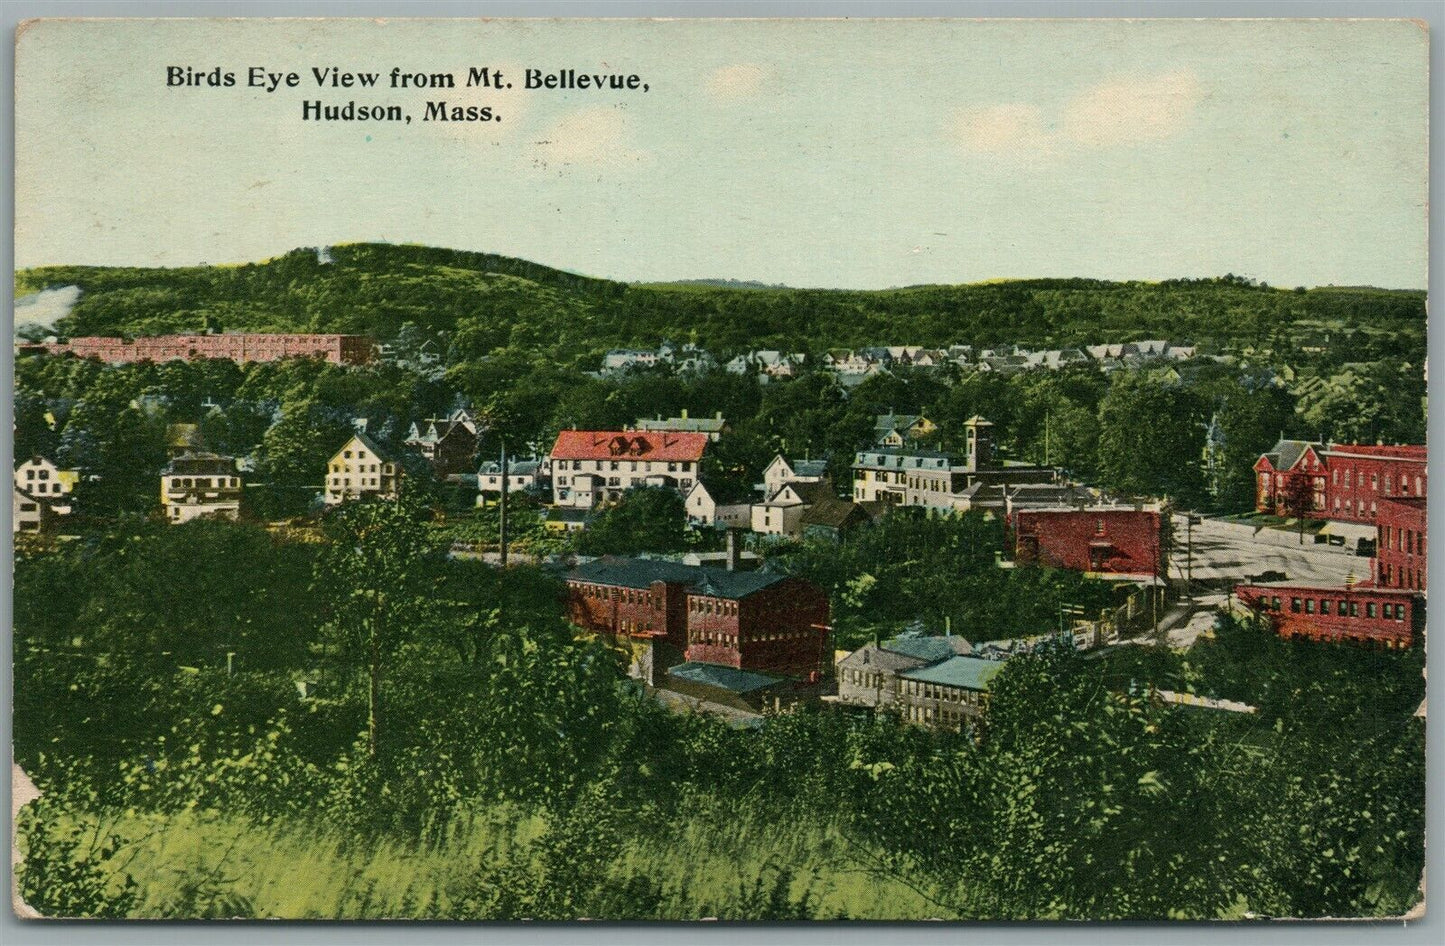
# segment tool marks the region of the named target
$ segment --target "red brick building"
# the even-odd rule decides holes
[[[1163,515],[1157,511],[1107,507],[1080,510],[1072,508],[1017,510],[1013,517],[1016,562],[1104,575],[1144,579],[1163,574],[1167,540]]]
[[[1327,497],[1328,508],[1324,518],[1373,524],[1377,522],[1379,502],[1384,499],[1398,497],[1425,498],[1428,488],[1426,447],[1419,445],[1400,445],[1390,446],[1333,444],[1323,452],[1328,473]]]
[[[1423,598],[1411,591],[1360,585],[1352,587],[1331,586],[1306,583],[1236,585],[1235,594],[1239,602],[1267,619],[1276,633],[1286,639],[1299,638],[1336,642],[1347,641],[1383,644],[1388,647],[1409,647],[1424,624]]]
[[[1423,592],[1427,589],[1427,503],[1423,496],[1381,498],[1378,504],[1375,586],[1382,588],[1406,589]]]
[[[1328,476],[1322,456],[1323,446],[1318,443],[1281,439],[1270,452],[1262,455],[1253,467],[1256,478],[1256,511],[1283,517],[1321,517],[1328,507],[1326,494]]]
[[[353,365],[371,362],[376,344],[367,336],[332,334],[231,333],[213,334],[197,333],[138,337],[130,341],[117,337],[86,336],[73,338],[67,342],[23,347],[28,350],[41,349],[53,355],[69,354],[84,358],[93,357],[114,364],[144,361],[161,362],[175,360],[187,361],[200,358],[227,359],[238,362],[262,362],[294,357],[321,358],[332,363]]]
[[[1322,444],[1281,439],[1271,451],[1261,456],[1254,466],[1256,477],[1256,511],[1277,515],[1376,524],[1381,500],[1396,497],[1425,498],[1428,488],[1426,447],[1419,445],[1390,445]]]
[[[829,605],[826,593],[815,584],[799,578],[762,571],[744,572],[641,559],[604,557],[575,569],[567,578],[569,619],[580,627],[596,633],[666,642],[688,661],[803,677],[822,673],[831,658],[828,630]]]

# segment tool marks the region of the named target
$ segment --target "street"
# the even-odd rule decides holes
[[[1220,586],[1242,582],[1267,572],[1281,573],[1287,580],[1344,583],[1348,575],[1364,581],[1372,576],[1370,560],[1339,548],[1315,545],[1307,535],[1305,545],[1290,542],[1294,534],[1201,517],[1192,528],[1192,544],[1187,516],[1177,514],[1173,519],[1173,541],[1168,568],[1170,581],[1182,582],[1192,572],[1194,582]]]

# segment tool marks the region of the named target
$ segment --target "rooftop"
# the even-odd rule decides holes
[[[747,693],[768,688],[783,682],[781,678],[722,665],[692,662],[687,662],[668,669],[668,675],[687,682],[711,686],[737,693]]]
[[[568,576],[568,580],[647,590],[655,580],[680,584],[699,594],[735,600],[751,595],[786,579],[787,575],[766,571],[737,571],[701,566],[693,566],[658,560],[605,556],[574,569]]]
[[[932,663],[971,653],[972,647],[966,639],[959,637],[918,636],[914,637],[899,637],[884,642],[883,649],[902,654]]]
[[[990,680],[1005,667],[1002,662],[966,656],[956,656],[940,663],[899,674],[906,679],[982,691],[989,689]]]
[[[559,434],[550,455],[555,459],[640,459],[652,461],[697,461],[701,458],[709,443],[707,434],[694,432],[652,432],[563,430]]]

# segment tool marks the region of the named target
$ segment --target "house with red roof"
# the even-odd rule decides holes
[[[556,505],[583,508],[618,500],[627,490],[642,486],[670,487],[686,497],[698,479],[701,461],[710,441],[707,433],[664,431],[597,431],[565,430],[560,432],[549,456],[553,477],[553,498]]]

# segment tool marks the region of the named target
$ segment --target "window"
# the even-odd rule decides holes
[[[1366,602],[1366,617],[1372,619],[1377,617],[1377,608],[1375,602]]]
[[[1358,603],[1354,601],[1349,601],[1349,617],[1358,617]]]
[[[26,479],[33,481],[35,478],[35,470],[31,469],[26,469]]]
[[[1309,614],[1315,614],[1315,599],[1305,599],[1304,606],[1304,613]]]
[[[1372,491],[1378,491],[1378,473],[1372,473],[1370,477],[1370,483]]]
[[[1281,611],[1281,599],[1277,596],[1275,596],[1270,599],[1270,606],[1273,611]]]
[[[48,480],[49,476],[49,470],[41,469],[38,474],[40,480]]]
[[[1342,617],[1347,615],[1348,611],[1347,602],[1343,600],[1338,601],[1337,615]]]
[[[1321,599],[1319,602],[1319,612],[1321,615],[1328,616],[1331,612],[1331,601],[1328,599]]]
[[[1095,535],[1103,535],[1105,531],[1104,520],[1099,518],[1096,522]]]
[[[1396,604],[1394,610],[1394,620],[1397,622],[1403,622],[1404,618],[1405,606],[1402,604]]]
[[[572,463],[572,468],[575,472],[582,469],[582,465],[581,461],[577,461],[573,460]]]

